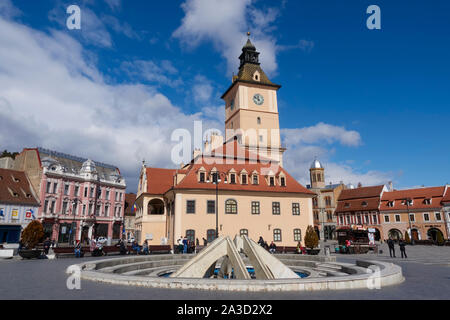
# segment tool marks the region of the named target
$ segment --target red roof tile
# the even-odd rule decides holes
[[[168,191],[173,185],[173,179],[174,175],[177,170],[173,169],[150,168],[146,168],[147,182],[147,193],[158,195],[162,195]]]
[[[381,203],[380,210],[388,211],[393,210],[406,210],[407,206],[403,202],[404,199],[409,198],[413,200],[412,205],[409,206],[409,209],[419,209],[436,208],[441,206],[441,202],[445,191],[445,187],[444,186],[440,187],[435,187],[400,190],[386,192],[383,194]],[[431,204],[426,204],[424,199],[431,199]],[[388,203],[393,201],[393,206],[389,208]]]
[[[447,190],[445,195],[442,200],[442,202],[450,202],[450,187],[447,187]]]
[[[31,187],[31,185],[25,173],[21,171],[12,170],[6,169],[0,169],[0,203],[11,204],[18,204],[38,206],[39,202],[34,196]]]
[[[339,200],[343,200],[358,199],[363,198],[380,197],[381,194],[384,187],[384,185],[381,185],[377,186],[363,187],[352,189],[346,189],[342,191],[338,199]]]

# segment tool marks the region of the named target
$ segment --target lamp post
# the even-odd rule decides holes
[[[219,235],[218,230],[218,186],[221,181],[220,178],[221,175],[225,176],[224,177],[224,183],[228,183],[227,180],[227,174],[223,172],[217,171],[216,171],[212,173],[212,181],[210,181],[216,185],[216,200],[215,205],[216,223],[215,238],[217,239]],[[209,180],[206,181],[209,182]]]
[[[411,245],[414,245],[414,240],[412,234],[412,230],[411,219],[410,215],[409,204],[411,200],[411,198],[405,198],[405,202],[407,207],[408,217],[409,224],[410,230],[410,237]]]

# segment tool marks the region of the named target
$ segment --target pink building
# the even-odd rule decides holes
[[[29,174],[32,184],[40,198],[41,205],[39,209],[37,218],[41,220],[44,226],[44,230],[47,236],[59,243],[73,243],[77,240],[84,242],[92,238],[103,237],[107,238],[109,243],[120,238],[123,230],[124,218],[124,208],[126,184],[117,167],[41,148],[35,149],[25,149],[16,158],[15,167],[20,167]]]

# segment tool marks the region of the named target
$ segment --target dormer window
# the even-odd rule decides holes
[[[286,185],[285,181],[285,177],[280,177],[280,185],[283,187],[287,186]]]
[[[388,201],[387,203],[387,207],[394,207],[394,201]]]
[[[21,181],[17,178],[13,176],[12,177],[13,181],[15,182],[19,182]]]
[[[247,176],[248,175],[244,174],[241,176],[241,180],[242,184],[247,184]]]
[[[274,177],[271,177],[269,178],[270,186],[275,186],[275,181]]]
[[[200,172],[199,181],[202,183],[206,182],[205,181],[205,172]]]
[[[234,173],[230,174],[230,182],[231,184],[235,184],[236,182],[236,177]]]
[[[345,208],[349,208],[350,207],[350,203],[345,203],[344,206]]]
[[[258,81],[259,83],[260,79],[260,75],[258,71],[256,71],[253,75],[253,80]]]
[[[428,199],[424,199],[423,203],[426,205],[431,205],[432,201],[432,199],[430,198]]]
[[[8,190],[13,197],[19,197],[19,194],[18,193],[14,191],[9,188],[8,189]]]
[[[368,203],[365,201],[363,201],[361,205],[364,207],[367,207]]]
[[[254,185],[258,185],[258,176],[259,175],[255,174],[253,176],[253,183]]]

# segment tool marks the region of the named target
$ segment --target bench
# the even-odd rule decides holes
[[[150,254],[155,253],[170,253],[171,251],[171,246],[169,245],[149,245],[149,252]]]
[[[52,249],[54,250],[53,251],[56,256],[56,257],[66,255],[75,255],[75,248],[73,247],[56,247]],[[90,253],[90,247],[82,247],[82,251],[85,256],[88,253]]]

